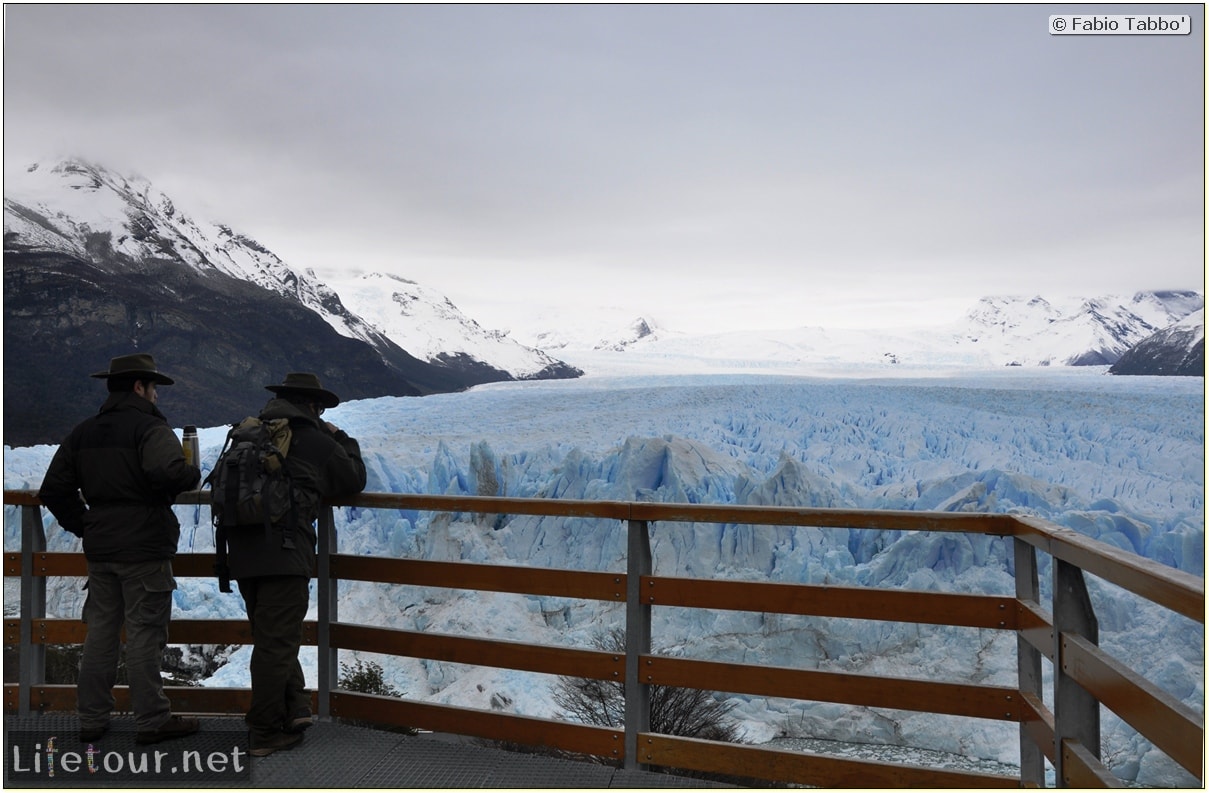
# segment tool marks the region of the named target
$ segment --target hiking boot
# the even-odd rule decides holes
[[[295,713],[294,717],[287,723],[284,731],[288,733],[300,733],[313,725],[314,721],[312,713],[309,709],[305,708]]]
[[[99,740],[108,730],[108,724],[98,727],[81,727],[79,734],[79,740],[83,743],[88,743]]]
[[[248,754],[255,757],[263,757],[280,750],[289,750],[301,743],[304,737],[300,731],[296,733],[279,733],[262,742],[253,742]]]
[[[186,736],[197,732],[200,726],[198,718],[173,715],[163,724],[155,730],[149,731],[139,731],[136,736],[136,744],[150,744]]]

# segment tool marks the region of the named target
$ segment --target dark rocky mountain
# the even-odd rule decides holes
[[[4,256],[4,443],[11,446],[58,442],[75,423],[95,411],[105,396],[104,382],[87,375],[107,368],[110,358],[136,350],[153,353],[160,367],[176,379],[175,385],[162,391],[160,406],[174,425],[213,426],[233,421],[259,409],[270,395],[262,386],[280,381],[287,371],[313,370],[345,400],[391,395],[402,396],[463,389],[500,373],[463,372],[422,362],[383,339],[378,347],[338,334],[326,321],[296,302],[222,273],[206,275],[169,261],[150,261],[115,270],[60,254],[9,249]]]
[[[87,374],[106,369],[111,357],[135,351],[149,352],[178,383],[162,392],[160,406],[173,425],[217,426],[257,411],[270,395],[262,386],[278,382],[288,371],[313,371],[345,400],[449,392],[484,383],[518,379],[506,369],[453,348],[451,354],[419,358],[344,306],[337,294],[310,274],[295,272],[264,247],[224,225],[198,225],[144,181],[121,177],[86,163],[67,161],[51,168],[30,168],[30,184],[11,186],[16,196],[5,198],[4,295],[4,444],[14,446],[59,442],[73,425],[97,409],[105,397],[104,382]],[[583,373],[533,350],[543,368],[533,377],[574,377]]]
[[[1201,309],[1178,323],[1155,333],[1140,342],[1126,352],[1109,370],[1110,374],[1129,375],[1197,376],[1203,378],[1205,373],[1204,310]]]

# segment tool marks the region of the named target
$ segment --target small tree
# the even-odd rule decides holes
[[[701,690],[659,685],[652,685],[650,689],[650,727],[652,732],[717,741],[740,742],[738,727],[727,717],[735,703],[724,703],[715,699],[712,693]],[[561,677],[555,687],[552,700],[571,717],[583,723],[615,728],[623,726],[625,715],[625,697],[624,684],[616,681],[584,678]],[[625,654],[625,636],[621,630],[615,629],[594,641],[597,647],[608,652]]]
[[[351,691],[394,697],[402,697],[402,692],[385,681],[382,666],[376,662],[357,659],[353,665],[341,662],[341,673],[339,681],[339,687]]]
[[[402,697],[404,692],[385,681],[383,667],[376,662],[357,659],[353,664],[341,662],[341,672],[338,685],[345,690],[391,697]],[[356,720],[346,720],[349,724],[372,727],[382,730],[413,735],[419,731],[415,728],[406,726],[384,725]]]

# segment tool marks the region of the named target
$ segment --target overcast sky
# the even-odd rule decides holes
[[[955,320],[985,294],[1095,295],[1161,288],[1204,289],[1204,6],[443,5],[6,5],[4,24],[4,152],[6,173],[34,161],[73,154],[147,179],[196,215],[228,223],[298,267],[325,277],[360,271],[394,272],[446,293],[465,312],[490,328],[510,327],[557,304],[587,313],[605,305],[682,330],[916,324]],[[1193,33],[1179,36],[1054,36],[1048,15],[1081,11],[1190,14]]]

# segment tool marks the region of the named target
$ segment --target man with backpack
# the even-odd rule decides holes
[[[366,471],[357,441],[321,417],[325,410],[339,405],[339,397],[322,387],[318,377],[311,373],[289,373],[281,384],[265,386],[274,394],[254,422],[245,421],[231,432],[251,423],[276,426],[275,450],[259,456],[275,461],[287,485],[287,503],[271,509],[268,518],[252,518],[223,506],[232,503],[231,490],[240,484],[221,486],[216,478],[212,495],[220,543],[225,533],[227,565],[244,601],[254,637],[250,668],[253,700],[245,721],[249,724],[251,756],[263,756],[296,746],[312,722],[311,703],[298,657],[309,600],[309,580],[315,570],[317,537],[315,525],[321,501],[362,492],[366,483]],[[229,456],[226,452],[215,465],[215,474]]]
[[[151,354],[139,353],[112,358],[109,370],[91,376],[106,379],[109,395],[97,414],[77,425],[55,452],[39,491],[39,497],[65,530],[82,538],[87,565],[87,596],[82,615],[88,629],[79,666],[77,701],[81,743],[98,742],[108,730],[115,701],[112,690],[116,680],[124,624],[126,632],[126,663],[137,744],[148,744],[193,734],[199,727],[198,718],[173,715],[162,685],[161,669],[176,584],[171,563],[177,549],[180,527],[172,508],[177,495],[196,486],[201,472],[186,461],[181,444],[157,406],[159,386],[174,384],[174,380],[159,372]]]

